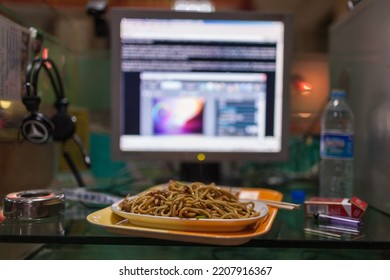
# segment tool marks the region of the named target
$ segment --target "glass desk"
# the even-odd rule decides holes
[[[138,247],[140,249],[154,247],[165,248],[169,247],[193,250],[193,257],[197,258],[197,248],[222,248],[227,251],[237,252],[237,248],[243,250],[268,249],[275,248],[281,250],[293,249],[298,250],[312,249],[323,250],[344,250],[357,253],[358,258],[365,258],[372,254],[367,252],[375,252],[374,258],[390,258],[390,216],[369,206],[363,217],[364,226],[359,234],[345,234],[327,236],[310,233],[305,229],[311,226],[313,219],[305,217],[303,207],[293,211],[279,209],[269,231],[238,246],[229,246],[165,240],[156,238],[136,237],[126,234],[114,233],[87,221],[86,217],[91,213],[96,212],[100,208],[91,208],[79,202],[67,201],[65,213],[61,217],[33,223],[14,223],[3,221],[0,225],[0,243],[29,243],[42,244],[58,248],[70,248],[70,246],[80,246],[84,248],[89,245],[98,246],[112,246],[116,248],[126,246]],[[344,257],[352,256],[347,253]],[[288,196],[283,200],[288,201]]]

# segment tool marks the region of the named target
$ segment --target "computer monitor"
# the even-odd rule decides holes
[[[210,13],[161,10],[138,10],[118,8],[111,11],[110,23],[112,104],[112,152],[115,159],[126,160],[165,160],[169,161],[213,163],[232,161],[249,161],[264,162],[286,160],[288,148],[291,39],[291,18],[289,14],[281,13],[249,12],[214,12]]]

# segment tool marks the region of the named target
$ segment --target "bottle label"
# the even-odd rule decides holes
[[[353,159],[354,155],[354,141],[353,134],[349,133],[338,133],[326,132],[322,134],[320,148],[321,158]]]

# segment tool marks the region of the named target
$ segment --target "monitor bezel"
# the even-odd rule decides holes
[[[131,160],[160,160],[178,162],[199,162],[198,155],[201,151],[197,152],[169,151],[170,152],[148,151],[122,151],[119,144],[121,127],[120,126],[120,99],[121,87],[120,46],[121,48],[119,24],[122,18],[190,19],[206,19],[229,20],[256,20],[279,21],[284,22],[284,57],[282,105],[281,150],[277,152],[207,152],[205,162],[243,161],[266,162],[284,161],[288,158],[290,109],[289,107],[290,85],[290,76],[292,48],[292,15],[287,12],[243,11],[222,11],[208,13],[204,12],[197,12],[166,10],[149,9],[113,8],[110,12],[110,27],[111,93],[111,154],[113,159],[126,161]]]

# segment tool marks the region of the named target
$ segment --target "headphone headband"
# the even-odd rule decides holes
[[[30,62],[27,67],[26,74],[26,79],[25,83],[26,91],[26,96],[37,96],[37,90],[39,74],[43,67],[47,74],[54,89],[56,96],[57,102],[65,98],[63,86],[61,78],[58,70],[56,65],[51,59],[47,58],[46,59],[40,58],[36,58]],[[54,73],[54,77],[53,75],[52,71]]]
[[[31,96],[31,94],[30,90],[31,90],[33,91],[32,95],[35,96],[36,96],[35,91],[35,89],[31,83],[31,76],[32,70],[35,64],[36,63],[42,60],[42,58],[35,58],[35,59],[28,63],[26,70],[25,87],[27,96]]]

